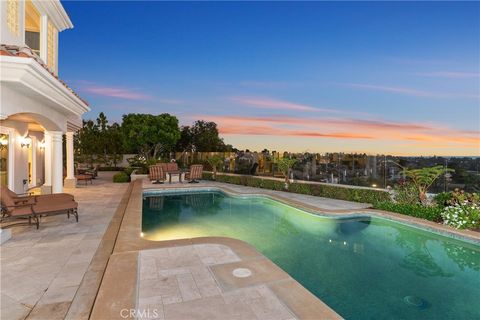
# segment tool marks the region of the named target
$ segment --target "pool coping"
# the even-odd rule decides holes
[[[285,197],[288,193],[283,196],[267,194],[260,189],[255,193],[243,193],[230,189],[227,184],[223,185],[195,185],[177,184],[156,186],[146,183],[145,188],[142,180],[133,181],[129,199],[126,205],[116,237],[114,246],[110,256],[90,314],[90,319],[101,319],[118,318],[119,310],[123,308],[134,309],[136,304],[139,253],[143,250],[199,244],[220,244],[230,247],[240,258],[246,262],[261,258],[272,262],[260,253],[251,245],[238,239],[223,237],[206,237],[159,241],[153,241],[141,238],[142,204],[144,193],[155,190],[217,190],[233,196],[263,196],[311,213],[329,217],[354,217],[370,215],[395,221],[414,227],[425,229],[459,239],[480,243],[480,233],[468,230],[457,230],[447,226],[417,218],[375,209],[335,210],[324,209]],[[271,288],[283,303],[300,319],[341,319],[342,317],[290,276],[283,284],[272,284]],[[271,262],[275,269],[279,267]]]

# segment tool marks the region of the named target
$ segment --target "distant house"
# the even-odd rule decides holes
[[[87,103],[83,100],[65,83],[58,76],[58,50],[59,32],[74,27],[59,0],[1,0],[0,5],[1,22],[0,31],[0,103],[0,146],[1,150],[0,171],[0,183],[17,192],[22,192],[29,187],[40,186],[43,193],[62,193],[65,173],[65,185],[75,186],[73,151],[73,133],[81,127],[83,114],[90,110]],[[66,135],[66,161],[65,172],[62,143],[63,135]]]

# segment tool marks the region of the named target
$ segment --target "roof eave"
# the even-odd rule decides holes
[[[32,0],[36,8],[46,13],[54,24],[58,31],[62,31],[73,28],[73,24],[60,1],[58,0],[43,1],[41,0]]]

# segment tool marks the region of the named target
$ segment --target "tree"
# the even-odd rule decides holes
[[[201,120],[197,120],[190,129],[191,133],[192,141],[195,147],[195,150],[200,152],[223,151],[224,144],[222,139],[219,137],[219,133],[217,128],[217,124],[213,122],[209,122]]]
[[[128,114],[123,116],[122,131],[126,150],[132,153],[137,153],[147,161],[154,159],[173,150],[180,137],[180,131],[178,125],[178,119],[174,116],[167,114],[154,115],[146,114]]]
[[[178,141],[175,149],[178,151],[186,152],[188,151],[192,151],[193,148],[192,135],[190,128],[190,126],[182,126],[180,132],[180,137]]]
[[[278,168],[284,176],[285,178],[285,188],[288,190],[290,182],[289,177],[293,166],[296,162],[298,160],[291,158],[287,157],[283,157],[277,161]]]
[[[121,127],[118,123],[114,123],[108,127],[107,134],[109,142],[107,147],[107,151],[109,156],[109,162],[113,167],[117,167],[118,161],[120,161],[122,157],[124,149],[123,146],[123,136]]]
[[[207,161],[212,167],[213,173],[213,180],[216,180],[217,168],[223,164],[224,160],[224,158],[219,155],[215,155],[213,156],[208,158]]]
[[[406,177],[410,179],[414,185],[417,191],[419,199],[421,203],[426,204],[427,200],[426,194],[430,186],[443,174],[447,172],[454,172],[455,170],[451,169],[447,169],[440,165],[436,166],[417,169],[406,169],[402,171],[406,176]]]
[[[74,137],[74,146],[77,151],[79,155],[79,159],[81,162],[88,163],[93,166],[94,159],[99,150],[98,144],[99,130],[97,125],[91,120],[85,121],[84,119],[83,123],[82,128],[78,131]]]
[[[79,155],[79,160],[82,162],[88,163],[93,166],[93,162],[99,162],[109,166],[116,166],[123,153],[123,139],[120,127],[116,122],[111,125],[108,125],[108,121],[104,113],[101,112],[95,122],[91,120],[83,121],[83,125],[74,138],[74,145]]]

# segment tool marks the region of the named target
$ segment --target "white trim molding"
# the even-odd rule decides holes
[[[15,83],[29,89],[28,91],[35,96],[50,100],[56,107],[55,109],[59,112],[66,115],[73,115],[80,116],[84,113],[90,111],[88,105],[76,95],[61,82],[36,61],[32,58],[4,56],[0,56],[0,63],[1,83]]]
[[[66,29],[70,29],[74,27],[70,19],[63,6],[59,0],[31,0],[34,5],[41,13],[46,14],[53,23],[58,31],[62,31]]]

